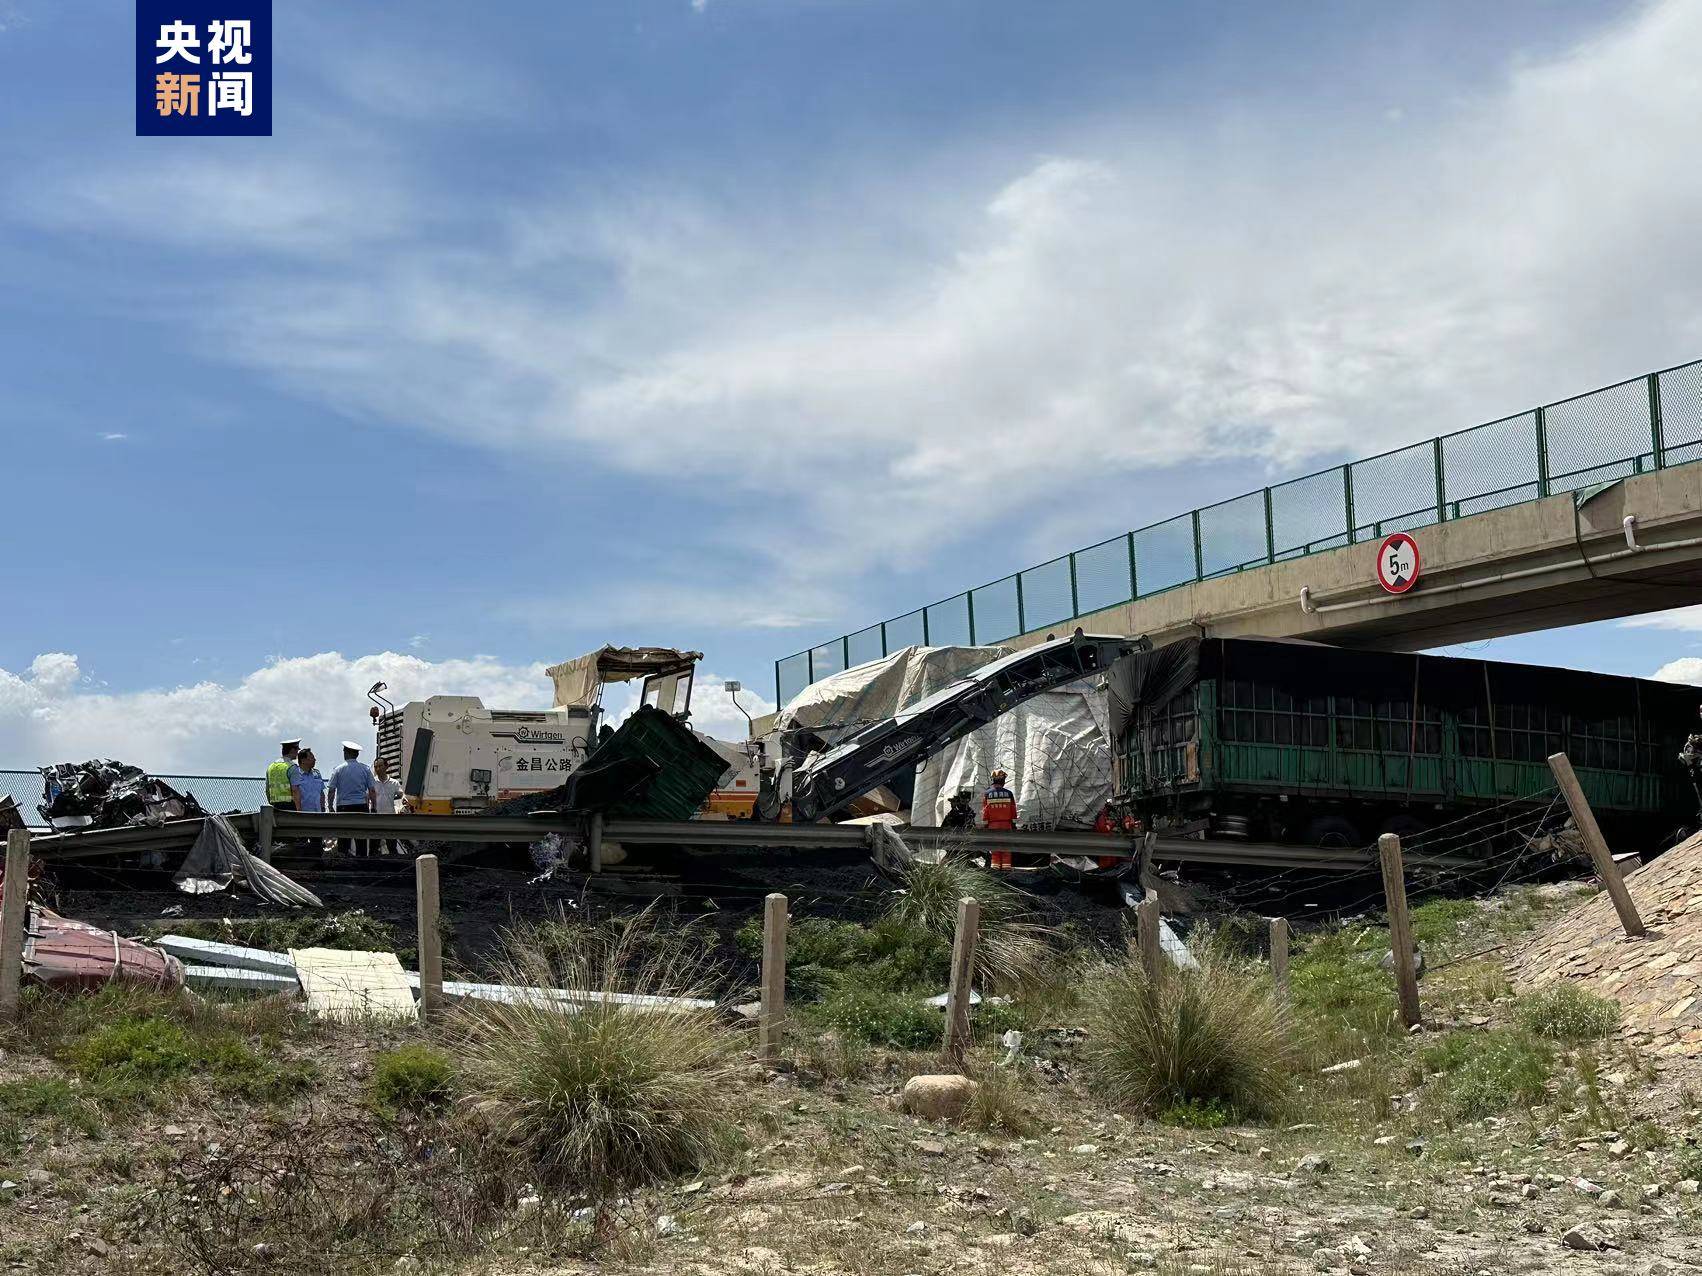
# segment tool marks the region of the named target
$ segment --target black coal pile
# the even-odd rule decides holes
[[[158,826],[170,820],[203,816],[205,812],[192,794],[182,793],[137,767],[108,759],[98,759],[80,763],[61,763],[41,768],[44,784],[44,799],[37,809],[54,829],[99,829],[135,826]]]

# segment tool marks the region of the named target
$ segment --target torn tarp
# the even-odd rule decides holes
[[[252,855],[244,845],[227,818],[222,815],[208,815],[204,820],[200,834],[172,880],[178,889],[191,894],[206,894],[224,890],[239,876],[255,895],[270,902],[291,907],[324,907],[319,898],[274,867]]]

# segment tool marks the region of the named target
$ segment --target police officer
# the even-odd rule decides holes
[[[295,764],[302,741],[295,739],[281,742],[281,756],[268,766],[265,777],[266,787],[266,799],[269,805],[279,810],[295,810],[295,804],[292,789],[291,769]]]

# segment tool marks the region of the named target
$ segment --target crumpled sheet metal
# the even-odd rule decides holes
[[[185,794],[137,767],[109,759],[94,759],[81,763],[61,763],[41,768],[44,784],[44,799],[37,810],[53,828],[121,828],[133,826],[159,827],[169,820],[198,817],[205,812],[192,794]]]
[[[173,991],[184,985],[183,963],[161,950],[37,906],[30,909],[22,965],[25,980],[56,991],[88,992],[116,982]]]

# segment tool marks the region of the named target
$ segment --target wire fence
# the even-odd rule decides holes
[[[913,645],[981,645],[995,643],[1193,582],[1229,575],[1388,535],[1702,459],[1702,359],[1282,483],[1163,520],[782,658],[775,665],[777,703],[783,705],[807,686],[825,677]]]
[[[262,777],[178,775],[154,776],[180,791],[192,794],[206,810],[214,812],[253,811],[264,803],[265,781]],[[46,821],[37,809],[44,799],[43,778],[37,770],[2,770],[0,774],[0,803],[8,796],[14,799],[25,822],[36,829],[46,827]]]

